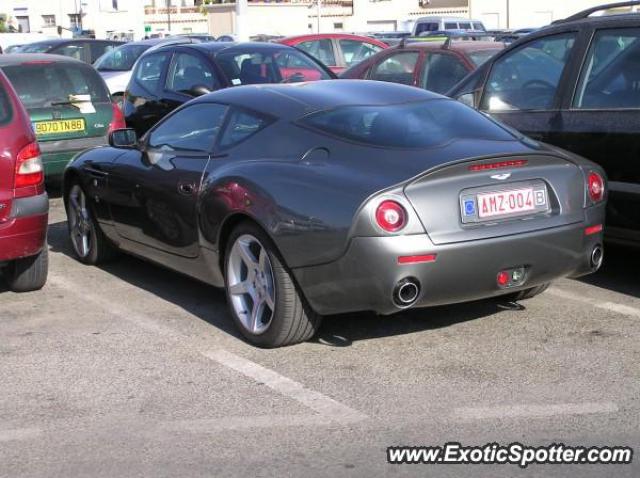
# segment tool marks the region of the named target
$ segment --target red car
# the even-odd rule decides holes
[[[364,79],[394,82],[418,87],[442,94],[448,91],[466,76],[505,47],[504,43],[484,41],[446,41],[445,43],[439,42],[422,42],[410,43],[387,49],[345,71],[339,77],[343,79]]]
[[[48,271],[48,251],[46,245],[46,236],[48,220],[48,197],[45,191],[44,180],[44,169],[40,154],[40,150],[28,114],[19,99],[15,91],[4,74],[0,71],[0,267],[11,290],[18,292],[37,290],[43,287],[46,282]]]
[[[384,49],[388,48],[387,44],[376,39],[367,37],[348,34],[334,33],[332,34],[314,34],[284,38],[278,43],[294,46],[313,56],[337,74],[354,65],[374,55]]]

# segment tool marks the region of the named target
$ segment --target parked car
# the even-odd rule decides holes
[[[330,79],[336,78],[332,72],[314,58],[295,48],[275,43],[246,43],[211,42],[207,43],[164,46],[141,56],[135,67],[125,95],[124,110],[127,125],[141,135],[162,118],[177,107],[195,97],[217,89],[249,84],[286,83]]]
[[[63,39],[49,40],[32,43],[23,46],[16,51],[20,53],[48,53],[70,57],[87,63],[92,64],[106,52],[123,44],[124,43],[119,41],[88,39],[77,38],[75,39]]]
[[[68,57],[45,54],[14,54],[0,56],[0,69],[6,74],[28,112],[40,145],[47,179],[58,179],[66,165],[75,154],[85,149],[106,144],[108,131],[125,127],[124,118],[120,109],[111,102],[106,85],[99,75],[90,65]]]
[[[99,58],[93,65],[105,81],[113,98],[116,102],[121,103],[125,91],[131,76],[132,69],[138,58],[145,52],[151,49],[162,45],[177,44],[200,42],[200,40],[186,37],[171,37],[164,39],[152,39],[127,43],[110,50]]]
[[[434,32],[451,31],[471,31],[484,32],[486,29],[481,21],[467,18],[435,16],[426,16],[417,19],[413,27],[412,36],[416,37],[430,34]]]
[[[609,178],[611,191],[607,216],[607,239],[638,245],[640,241],[640,165],[638,159],[640,144],[636,139],[640,136],[640,35],[640,17],[637,13],[590,17],[592,13],[606,11],[608,6],[601,6],[586,11],[526,36],[492,59],[450,91],[449,95],[490,114],[501,121],[531,137],[569,150],[593,160],[604,168]],[[636,6],[638,2],[628,2],[628,6]]]
[[[340,33],[332,33],[330,34],[315,34],[290,37],[280,40],[279,43],[297,47],[314,57],[331,69],[334,73],[338,73],[370,57],[380,51],[387,48],[387,44],[380,40],[374,38]]]
[[[25,292],[42,288],[46,283],[48,271],[48,254],[46,244],[46,235],[48,220],[48,199],[44,186],[44,171],[39,149],[28,115],[11,85],[4,74],[0,71],[0,173],[0,267],[2,274],[10,289],[17,292]]]
[[[323,315],[369,310],[386,315],[410,308],[452,303],[504,295],[520,300],[543,292],[549,283],[561,277],[587,274],[599,268],[606,193],[602,168],[577,156],[530,141],[456,101],[423,90],[389,83],[364,81],[318,82],[303,85],[266,85],[229,88],[192,100],[159,122],[139,141],[132,129],[112,132],[109,147],[90,150],[76,157],[65,173],[64,198],[69,219],[69,237],[80,261],[95,265],[111,255],[115,247],[226,289],[230,313],[243,335],[254,344],[270,348],[307,340],[316,333]]]
[[[505,47],[502,43],[479,41],[450,41],[453,39],[443,42],[420,42],[403,44],[383,51],[356,65],[339,76],[344,79],[367,79],[391,82],[420,87],[438,93],[445,93],[479,66]]]

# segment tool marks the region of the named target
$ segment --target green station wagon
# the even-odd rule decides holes
[[[6,75],[14,87],[28,112],[41,149],[47,180],[59,178],[67,164],[75,154],[86,149],[107,144],[108,134],[111,130],[125,127],[123,116],[119,108],[112,103],[107,87],[98,73],[89,65],[77,60],[62,56],[45,54],[14,54],[0,56],[0,68]]]

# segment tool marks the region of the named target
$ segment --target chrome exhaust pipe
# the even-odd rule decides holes
[[[396,305],[400,307],[409,307],[415,303],[420,293],[420,284],[415,278],[405,278],[398,282],[394,290],[393,296],[393,300]]]
[[[604,255],[603,252],[603,247],[599,244],[594,247],[594,248],[591,254],[590,262],[592,269],[597,270],[600,268],[603,262]]]

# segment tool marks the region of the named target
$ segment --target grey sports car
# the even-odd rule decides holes
[[[262,85],[230,88],[195,99],[169,115],[138,140],[132,130],[113,131],[109,145],[79,154],[65,171],[64,192],[71,242],[80,261],[96,265],[121,249],[225,289],[232,318],[248,341],[263,347],[276,347],[307,340],[317,332],[322,315],[359,311],[393,314],[408,308],[447,304],[504,295],[518,301],[540,293],[555,279],[592,273],[602,265],[602,227],[607,193],[604,173],[597,165],[574,155],[530,140],[457,102],[419,89],[388,83],[349,80],[288,85]]]

